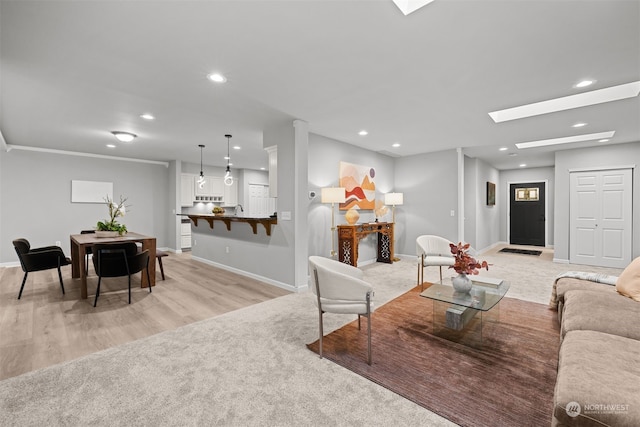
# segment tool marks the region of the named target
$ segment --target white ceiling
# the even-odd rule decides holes
[[[460,147],[470,156],[480,158],[500,169],[554,165],[553,147],[518,150],[514,143],[615,130],[615,136],[608,144],[640,141],[640,101],[639,97],[496,124],[488,112],[640,80],[640,1],[498,0],[437,0],[405,17],[390,0],[312,1],[4,1],[0,2],[1,94],[0,129],[8,144],[155,160],[201,161],[198,144],[205,144],[204,164],[225,165],[226,133],[234,135],[230,143],[243,148],[230,154],[235,167],[256,169],[268,163],[262,144],[262,131],[269,123],[301,119],[307,121],[312,132],[385,154],[406,156]],[[131,131],[139,136],[128,146],[116,142],[110,130]],[[222,72],[229,80],[221,85],[207,81],[207,73]],[[592,87],[577,90],[572,86],[584,77],[598,80]],[[151,123],[138,116],[147,112],[157,116]],[[587,121],[587,126],[576,130],[571,124]],[[364,137],[357,135],[362,128],[370,133]],[[506,152],[497,152],[500,146],[510,147]]]

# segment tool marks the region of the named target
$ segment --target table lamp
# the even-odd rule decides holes
[[[346,200],[346,193],[345,188],[341,187],[329,187],[321,189],[321,203],[330,203],[331,205],[332,222],[331,225],[331,233],[332,243],[330,255],[332,257],[336,255],[336,251],[334,249],[335,238],[334,234],[336,229],[335,224],[334,207],[335,203],[344,203]]]
[[[399,205],[403,205],[403,193],[388,193],[386,194],[385,195],[385,205],[391,205],[392,207],[392,218],[393,218],[392,222],[395,223],[395,207]]]

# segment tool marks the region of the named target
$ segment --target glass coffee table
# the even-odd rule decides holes
[[[475,276],[472,280],[473,285],[470,293],[460,293],[455,291],[451,284],[451,278],[446,279],[442,282],[435,283],[421,293],[420,296],[433,300],[433,334],[449,340],[474,347],[482,346],[483,340],[483,328],[487,328],[490,322],[499,322],[499,304],[509,289],[509,283],[500,279],[486,278]]]

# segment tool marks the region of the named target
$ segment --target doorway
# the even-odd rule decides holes
[[[509,218],[509,240],[510,244],[537,246],[545,246],[546,242],[546,182],[527,182],[525,183],[513,183],[509,184],[509,207],[510,211]]]

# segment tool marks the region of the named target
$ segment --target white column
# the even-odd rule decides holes
[[[464,174],[464,156],[463,149],[459,147],[456,149],[457,153],[458,173],[458,205],[457,209],[458,219],[457,223],[458,235],[458,242],[464,242]]]
[[[296,288],[306,287],[308,283],[308,201],[307,193],[308,185],[308,156],[309,136],[308,123],[302,120],[293,120],[294,132],[294,145],[295,151],[294,156],[295,162],[294,175],[295,179],[294,190],[294,202],[295,222],[294,226],[295,270],[294,275]]]

